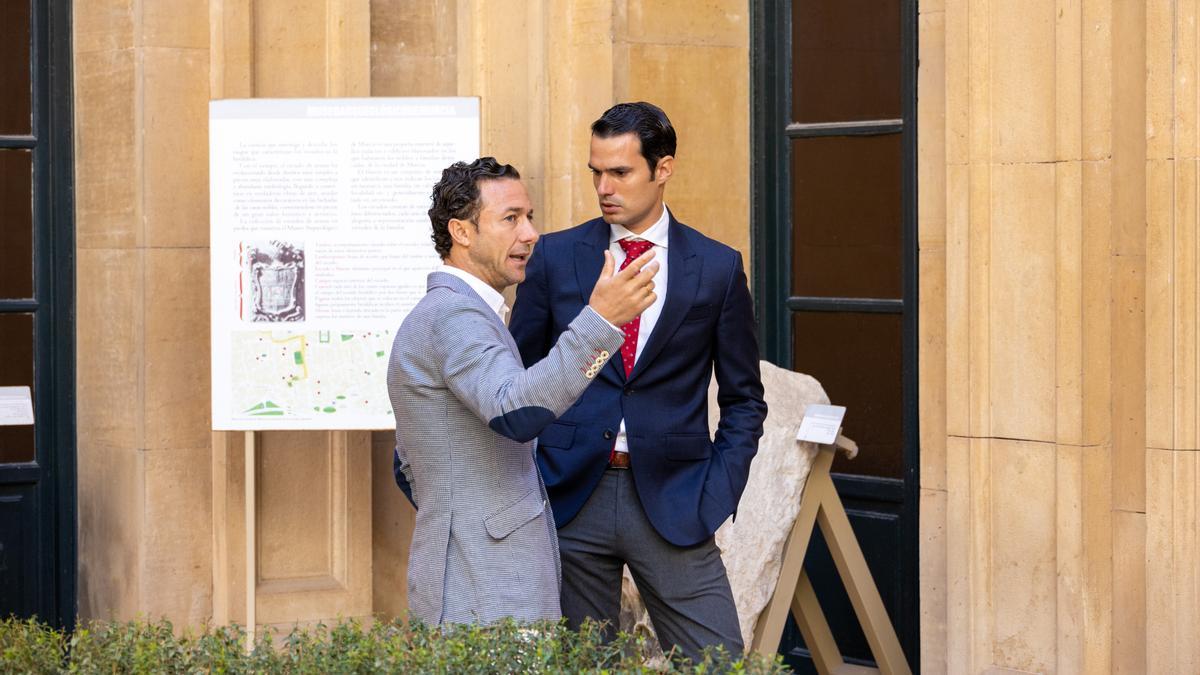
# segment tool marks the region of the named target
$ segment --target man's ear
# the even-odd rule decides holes
[[[655,181],[660,184],[664,184],[670,179],[673,174],[673,169],[674,157],[670,154],[659,159],[657,165],[655,173]]]
[[[448,231],[454,243],[465,248],[469,248],[471,244],[471,233],[473,228],[468,221],[453,218],[448,221]]]

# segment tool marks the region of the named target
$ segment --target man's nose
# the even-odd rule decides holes
[[[520,241],[525,244],[532,245],[541,237],[531,220],[526,219],[523,224],[520,234]]]
[[[597,181],[596,189],[599,195],[604,196],[612,194],[611,183],[607,175],[601,174]]]

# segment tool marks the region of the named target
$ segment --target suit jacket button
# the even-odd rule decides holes
[[[613,439],[615,435],[612,430],[606,429],[602,435],[605,440],[609,440]]]
[[[625,396],[632,396],[634,393],[634,389],[626,387],[623,392]]]

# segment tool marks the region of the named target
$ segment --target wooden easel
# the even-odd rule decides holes
[[[800,509],[785,546],[779,581],[767,606],[757,621],[751,650],[766,655],[776,654],[789,609],[794,616],[819,673],[881,673],[885,675],[911,675],[910,669],[830,475],[830,470],[836,451],[841,448],[850,458],[857,454],[857,444],[839,434],[835,445],[822,446],[815,459],[804,489]],[[815,523],[819,525],[879,669],[863,667],[845,663],[822,611],[803,564]]]

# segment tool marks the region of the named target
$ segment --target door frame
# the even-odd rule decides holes
[[[31,32],[32,134],[0,138],[0,148],[30,150],[33,154],[34,299],[0,299],[0,312],[34,313],[35,453],[33,462],[0,465],[0,484],[38,484],[30,515],[39,530],[34,551],[17,554],[39,555],[37,606],[44,608],[37,618],[56,627],[73,628],[77,615],[77,532],[75,366],[75,264],[72,45],[72,0],[31,0]]]
[[[857,125],[853,128],[787,130],[791,114],[791,0],[751,0],[751,87],[751,214],[752,284],[762,357],[782,367],[791,368],[791,318],[793,310],[903,313],[901,359],[904,454],[903,480],[865,478],[834,473],[833,480],[843,500],[897,498],[908,511],[901,525],[904,567],[912,572],[901,593],[902,615],[892,617],[908,659],[919,671],[920,610],[919,591],[920,452],[918,359],[919,349],[918,300],[917,173],[917,98],[918,0],[901,0],[901,118],[898,125]],[[902,299],[791,298],[791,202],[789,174],[790,140],[797,137],[874,135],[902,131],[901,152]]]

